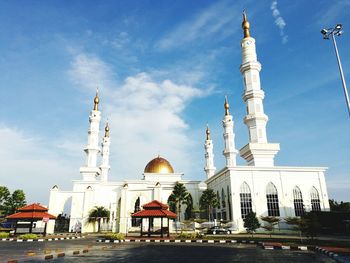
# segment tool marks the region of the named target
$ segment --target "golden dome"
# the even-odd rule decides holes
[[[159,173],[161,174],[174,173],[173,167],[171,165],[167,160],[159,156],[149,162],[146,166],[144,170],[144,173]]]
[[[225,96],[225,104],[224,102],[225,113],[226,117],[228,115],[230,115],[229,110],[229,104],[227,98],[227,96]]]
[[[105,128],[105,137],[109,137],[109,132],[110,130],[108,122],[107,121]]]
[[[210,131],[208,126],[207,124],[206,133],[206,140],[210,140]]]

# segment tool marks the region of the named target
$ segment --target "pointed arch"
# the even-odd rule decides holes
[[[312,211],[321,211],[320,202],[319,194],[317,189],[313,186],[311,189],[310,193],[311,201],[311,207]]]
[[[266,190],[267,208],[268,212],[268,216],[280,216],[279,206],[279,202],[277,189],[275,185],[271,182],[270,181],[267,185]]]
[[[139,211],[141,210],[140,205],[140,197],[138,197],[135,202],[134,205],[134,213]],[[132,227],[136,227],[140,226],[141,222],[141,219],[139,218],[132,218]]]
[[[252,202],[251,193],[249,185],[245,182],[243,182],[240,188],[240,197],[241,215],[242,219],[245,219],[247,215],[251,212],[252,212]]]
[[[303,202],[302,193],[299,187],[297,186],[296,185],[293,189],[293,199],[295,214],[295,216],[300,216],[304,215],[304,206]]]

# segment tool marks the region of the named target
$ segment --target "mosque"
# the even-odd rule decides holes
[[[192,197],[194,209],[199,209],[199,200],[202,192],[208,188],[213,189],[217,194],[219,201],[219,206],[215,208],[214,215],[215,219],[231,222],[236,226],[237,232],[244,231],[243,221],[249,212],[254,211],[259,216],[274,216],[284,218],[290,216],[299,216],[308,211],[329,210],[329,206],[325,175],[326,167],[301,167],[275,166],[274,159],[280,148],[279,143],[272,143],[268,141],[266,128],[268,117],[264,112],[263,102],[264,94],[260,84],[260,75],[261,65],[257,59],[255,39],[250,35],[250,25],[244,12],[242,27],[244,36],[241,41],[242,61],[240,69],[244,82],[243,99],[246,105],[247,113],[243,120],[248,129],[249,142],[238,151],[235,146],[234,122],[229,110],[229,104],[226,97],[224,105],[223,134],[225,145],[223,152],[226,162],[226,166],[217,171],[214,164],[213,143],[211,139],[209,129],[206,130],[205,149],[205,165],[204,170],[207,176],[201,181],[184,180],[184,173],[175,172],[170,162],[159,156],[150,161],[145,167],[142,179],[112,182],[108,180],[110,167],[109,163],[110,131],[106,123],[100,149],[99,140],[101,113],[98,108],[99,104],[99,98],[97,93],[94,102],[94,107],[89,116],[90,127],[88,133],[88,143],[84,150],[87,156],[86,164],[80,168],[81,180],[73,180],[73,191],[62,191],[56,185],[50,190],[49,213],[56,216],[62,213],[67,202],[71,202],[70,229],[78,229],[82,232],[95,232],[93,225],[87,222],[89,211],[96,206],[103,206],[110,211],[110,219],[104,223],[110,230],[123,233],[127,233],[138,227],[137,222],[131,218],[131,214],[140,210],[143,204],[156,200],[166,204],[176,182],[183,183]],[[238,153],[246,161],[246,165],[238,166],[236,162]],[[51,234],[54,230],[54,221],[50,220],[46,231]],[[101,154],[101,163],[97,165],[97,156]]]

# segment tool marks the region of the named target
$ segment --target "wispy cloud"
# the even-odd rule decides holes
[[[282,39],[282,43],[284,44],[288,42],[288,35],[285,34],[284,29],[287,24],[286,23],[277,7],[277,1],[273,1],[271,4],[270,9],[271,7],[273,17],[275,18],[275,23],[277,27],[278,27],[280,31],[280,35]]]
[[[165,50],[181,46],[200,39],[222,34],[226,37],[232,34],[240,28],[229,25],[234,21],[237,21],[241,18],[237,11],[233,7],[231,3],[227,1],[220,1],[205,9],[194,17],[180,24],[172,31],[159,40],[155,46],[161,50]],[[231,28],[233,30],[227,30],[227,28]]]
[[[328,27],[335,26],[331,23],[337,24],[335,23],[343,23],[338,19],[343,19],[348,17],[348,11],[350,7],[350,0],[340,0],[335,3],[337,4],[331,4],[326,7],[328,8],[323,9],[319,12],[314,15],[314,19],[318,22],[315,22],[321,27]]]
[[[81,85],[87,84],[86,90],[89,90],[90,75],[85,73],[94,71],[96,64],[104,64],[98,75],[101,79],[96,79],[97,83],[106,81],[113,84],[104,88],[106,96],[101,98],[103,110],[103,118],[108,118],[111,128],[111,139],[112,143],[111,150],[112,175],[116,175],[115,179],[135,179],[140,178],[144,167],[149,160],[159,154],[167,158],[173,163],[175,170],[184,172],[189,171],[193,161],[190,153],[194,143],[187,134],[188,125],[182,115],[188,103],[194,99],[207,95],[207,92],[193,86],[176,84],[171,79],[155,80],[149,74],[144,72],[127,77],[119,86],[111,74],[112,70],[95,56],[80,54],[73,59],[72,68],[68,71],[76,74],[69,74]],[[83,61],[83,63],[75,63],[75,61]],[[84,130],[81,135],[84,136]]]

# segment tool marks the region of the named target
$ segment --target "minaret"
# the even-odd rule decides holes
[[[109,135],[110,129],[107,121],[105,128],[105,133],[101,143],[102,147],[102,160],[100,168],[101,170],[101,181],[102,181],[106,182],[108,179],[108,175],[110,168],[109,161],[109,157],[110,139]]]
[[[204,169],[207,175],[207,178],[209,178],[213,176],[215,174],[216,168],[214,165],[214,160],[213,145],[212,141],[210,137],[210,131],[208,126],[207,125],[206,132],[206,138],[204,146],[205,150],[205,161],[206,161]]]
[[[99,169],[97,166],[97,156],[100,151],[99,145],[99,128],[101,116],[101,112],[98,110],[99,100],[98,93],[97,89],[96,94],[94,101],[94,107],[90,114],[89,119],[90,125],[88,133],[88,143],[84,150],[87,155],[87,160],[86,165],[80,168],[80,172],[82,175],[84,180],[90,181],[95,179],[99,174]]]
[[[225,111],[225,115],[223,119],[223,122],[224,134],[223,134],[225,146],[223,153],[226,159],[226,167],[232,167],[236,166],[236,156],[238,152],[235,147],[235,142],[234,140],[235,136],[233,131],[234,125],[233,119],[229,112],[229,104],[226,96],[224,105]]]
[[[267,139],[266,128],[268,117],[264,112],[263,104],[264,92],[261,88],[260,81],[260,77],[261,65],[258,61],[256,52],[255,39],[250,36],[250,25],[247,19],[245,12],[243,12],[243,21],[242,26],[244,37],[241,42],[242,54],[242,65],[239,67],[244,80],[244,90],[243,99],[246,104],[247,114],[244,118],[244,123],[247,125],[249,134],[249,143],[240,150],[240,155],[247,161],[248,165],[269,167],[274,166],[274,157],[279,150],[279,144],[275,143],[268,143]]]

